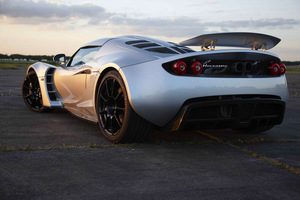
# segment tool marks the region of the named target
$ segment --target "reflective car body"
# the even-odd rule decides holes
[[[131,107],[141,117],[152,124],[162,129],[175,131],[190,127],[197,128],[246,128],[253,124],[264,125],[276,125],[282,122],[288,94],[286,79],[284,74],[272,74],[272,64],[281,64],[280,57],[264,50],[274,47],[279,41],[274,37],[260,34],[248,33],[232,33],[228,35],[224,34],[208,35],[186,41],[180,45],[147,37],[135,36],[124,36],[113,38],[105,38],[85,44],[73,55],[67,64],[62,67],[39,62],[29,66],[27,73],[33,71],[37,74],[41,93],[43,106],[53,108],[65,108],[75,115],[94,122],[98,122],[96,104],[97,92],[101,80],[108,71],[114,70],[118,72],[123,80]],[[174,63],[180,61],[186,63],[187,71],[183,74],[179,74],[174,71]],[[200,74],[194,74],[189,68],[195,60],[201,62],[201,70]],[[251,47],[252,49],[241,49],[213,50],[218,45],[218,39],[221,46]],[[195,51],[184,45],[200,45],[206,50],[212,45],[208,51]]]

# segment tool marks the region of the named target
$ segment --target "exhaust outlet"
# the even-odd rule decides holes
[[[233,71],[237,73],[242,73],[244,68],[243,64],[240,62],[237,62],[233,63]]]
[[[244,63],[244,72],[248,73],[252,71],[253,67],[253,65],[251,63],[247,62],[248,63]]]

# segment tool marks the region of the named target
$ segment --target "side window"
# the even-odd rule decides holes
[[[102,47],[86,47],[78,50],[77,53],[75,53],[71,59],[71,62],[67,65],[70,67],[78,65],[81,65],[87,63],[89,61],[93,60],[96,54],[99,50]]]

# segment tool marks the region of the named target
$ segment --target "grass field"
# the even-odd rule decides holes
[[[28,61],[0,61],[0,69],[13,69],[17,70],[22,68],[26,68],[30,66],[32,64],[36,62]],[[46,63],[55,65],[55,63],[53,62],[46,62]]]
[[[286,72],[289,73],[300,73],[300,66],[296,66],[292,65],[291,66],[287,66],[287,68]]]
[[[0,69],[15,69],[17,70],[21,68],[26,68],[35,62],[27,61],[0,61]],[[300,73],[300,66],[292,65],[291,66],[287,66],[287,73]],[[55,65],[55,63],[53,62],[45,62],[49,64]]]
[[[35,62],[23,61],[0,61],[0,69],[16,69],[25,68],[34,63]]]

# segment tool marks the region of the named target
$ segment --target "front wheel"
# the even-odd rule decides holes
[[[125,86],[121,77],[117,71],[112,70],[107,73],[103,78],[100,83],[99,88],[97,92],[96,104],[96,108],[100,130],[106,138],[114,143],[139,142],[145,139],[151,135],[155,127],[135,113],[135,111],[131,108]]]
[[[27,107],[31,110],[35,112],[44,112],[48,110],[48,108],[44,107],[43,104],[42,96],[38,78],[35,72],[33,71],[27,74],[23,82],[22,89],[22,93],[23,99]]]

